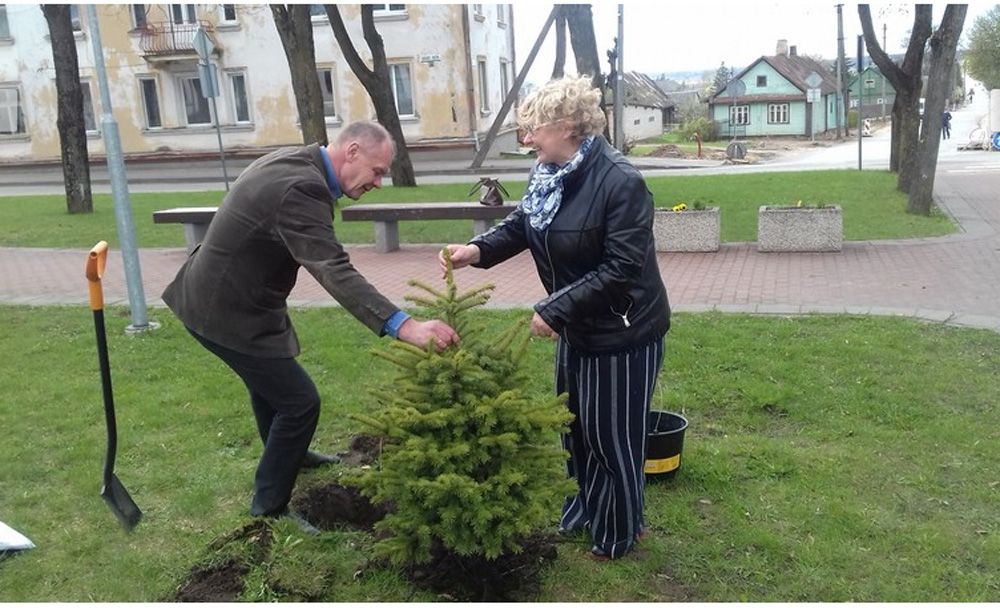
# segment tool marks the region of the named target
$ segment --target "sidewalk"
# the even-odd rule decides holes
[[[842,253],[757,253],[755,243],[730,243],[715,253],[660,253],[658,261],[674,311],[720,311],[762,314],[843,313],[911,316],[931,321],[1000,331],[1000,245],[997,228],[1000,224],[1000,211],[994,203],[995,183],[960,172],[942,172],[937,181],[938,202],[962,223],[963,232],[952,236],[902,241],[846,242]],[[0,302],[37,305],[88,305],[84,270],[86,250],[9,248],[0,250]],[[403,245],[399,251],[378,255],[370,245],[348,246],[354,265],[389,298],[403,306],[405,294],[417,293],[405,283],[414,278],[433,284],[441,283],[436,260],[439,245]],[[491,270],[463,269],[457,275],[460,288],[472,288],[488,282],[496,285],[490,307],[528,307],[545,296],[528,254],[523,254]],[[145,249],[139,252],[144,294],[150,307],[162,306],[160,295],[186,257],[184,249]],[[107,305],[128,305],[128,299],[120,251],[110,252],[104,284]],[[293,306],[334,306],[334,302],[304,270],[290,300]],[[167,310],[152,308],[150,319],[170,314]]]

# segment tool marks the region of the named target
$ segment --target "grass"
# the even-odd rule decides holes
[[[818,171],[722,175],[654,177],[646,180],[658,207],[670,207],[684,201],[690,206],[695,201],[720,208],[722,242],[756,241],[757,209],[762,204],[793,204],[800,199],[809,204],[840,204],[843,209],[845,240],[899,239],[938,236],[955,232],[955,226],[940,212],[928,217],[906,214],[906,196],[896,190],[896,177],[887,172],[873,171],[826,170]],[[116,222],[110,195],[95,195],[93,214],[68,215],[63,196],[14,196],[0,198],[0,247],[67,247],[88,248],[100,240],[107,240],[113,248],[118,244]],[[185,246],[182,226],[152,224],[153,211],[178,206],[216,206],[224,193],[211,191],[191,193],[136,193],[131,196],[133,224],[139,248]],[[475,200],[468,195],[469,184],[439,184],[405,188],[388,187],[367,194],[362,202],[419,202]],[[400,222],[400,242],[435,243],[466,241],[471,235],[470,221],[432,221]],[[338,236],[344,243],[373,243],[375,234],[371,222],[341,222],[335,224]],[[523,195],[526,183],[512,179],[503,183],[515,201]]]
[[[536,601],[963,601],[992,602],[1000,598],[1000,478],[995,451],[1000,434],[1000,336],[992,332],[926,324],[907,319],[841,316],[763,317],[709,314],[676,314],[654,407],[683,412],[690,420],[681,470],[672,482],[651,484],[646,497],[650,535],[637,554],[617,562],[596,565],[585,557],[588,546],[579,540],[562,544]],[[134,533],[126,536],[98,495],[105,439],[91,312],[85,307],[0,306],[8,331],[0,333],[0,356],[12,366],[1,376],[0,519],[32,538],[37,548],[0,561],[0,597],[5,601],[149,602],[167,598],[192,567],[247,548],[215,548],[209,544],[250,521],[247,511],[259,446],[244,388],[226,368],[192,340],[166,309],[153,309],[150,316],[164,325],[156,332],[131,337],[123,333],[130,321],[125,309],[108,309],[109,346],[120,433],[117,473],[146,515]],[[304,538],[293,528],[280,524],[268,557],[253,562],[243,600],[432,601],[439,598],[415,590],[392,570],[370,570],[355,579],[371,552],[371,539],[361,532],[326,532],[318,538]],[[315,378],[325,404],[314,446],[329,451],[343,450],[359,427],[346,414],[374,406],[365,389],[386,379],[391,367],[364,353],[379,341],[339,308],[292,311],[305,349],[300,360]],[[552,343],[533,341],[529,353],[534,374],[530,390],[542,396],[551,390]],[[530,311],[482,311],[495,331]],[[299,487],[336,480],[341,468],[303,474]]]

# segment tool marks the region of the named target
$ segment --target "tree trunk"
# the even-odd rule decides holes
[[[304,143],[308,144],[317,142],[325,146],[328,140],[321,87],[316,65],[310,5],[306,4],[294,4],[290,5],[272,4],[270,7],[275,25],[280,37],[289,67]]]
[[[918,145],[917,170],[909,191],[908,212],[928,216],[931,210],[936,169],[941,138],[942,116],[951,94],[951,74],[955,61],[957,46],[961,36],[968,5],[948,4],[940,25],[930,40],[931,56],[923,122]]]
[[[69,5],[42,5],[42,10],[47,22],[51,41],[56,78],[57,100],[57,128],[60,139],[61,157],[67,201],[67,211],[72,214],[93,212],[93,207],[82,87],[80,81],[76,44],[72,27]]]
[[[390,171],[393,186],[406,187],[416,186],[415,174],[405,141],[391,84],[389,67],[386,58],[383,40],[375,28],[373,16],[374,5],[366,4],[361,7],[362,27],[365,40],[372,54],[372,70],[367,67],[355,48],[347,31],[337,5],[326,4],[325,8],[332,28],[345,59],[355,75],[367,91],[375,109],[377,119],[389,132],[396,143],[397,152]]]
[[[555,27],[556,44],[555,51],[555,57],[551,79],[557,79],[563,77],[564,73],[566,57],[566,19],[563,10],[561,9],[556,12]]]
[[[919,100],[922,88],[921,70],[925,47],[932,30],[932,6],[924,4],[915,6],[914,21],[906,53],[902,65],[898,67],[880,45],[872,24],[870,9],[868,4],[859,4],[858,11],[868,53],[895,90],[896,96],[892,112],[892,146],[890,154],[890,171],[898,172],[898,189],[908,193],[916,171],[917,155],[917,142],[919,135]]]

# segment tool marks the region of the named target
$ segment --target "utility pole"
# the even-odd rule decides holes
[[[618,4],[618,13],[617,65],[614,98],[614,132],[615,148],[624,154],[626,145],[624,133],[623,134],[624,122],[623,116],[624,108],[624,88],[623,84],[624,78],[623,45],[624,26],[623,5]]]
[[[849,133],[847,126],[847,118],[846,97],[843,90],[843,74],[845,66],[845,56],[843,26],[842,4],[835,5],[837,9],[838,29],[838,51],[836,71],[837,93],[837,118],[838,122],[837,131],[837,140],[841,139],[840,125],[842,122],[844,128],[843,135],[848,137]]]
[[[885,77],[880,68],[881,84],[881,118],[884,119],[886,115],[886,100]],[[883,43],[882,48],[887,50],[886,43],[886,38],[887,24],[883,24]]]
[[[132,324],[125,329],[128,334],[159,328],[159,324],[148,320],[147,311],[142,281],[127,181],[118,125],[113,114],[110,91],[108,83],[97,15],[95,5],[88,4],[86,10],[100,91],[102,110],[102,137],[104,141],[115,215],[125,274]]]

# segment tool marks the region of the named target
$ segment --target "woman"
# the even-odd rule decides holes
[[[578,481],[579,492],[565,502],[559,528],[567,532],[588,528],[592,539],[591,555],[598,560],[616,559],[628,553],[644,532],[644,463],[649,405],[662,360],[664,336],[669,327],[670,312],[666,291],[659,273],[652,234],[653,200],[640,173],[601,136],[607,121],[599,105],[601,92],[591,86],[590,77],[566,77],[549,82],[532,93],[518,111],[518,122],[525,134],[525,143],[537,151],[537,161],[530,174],[526,194],[519,207],[494,228],[464,245],[447,245],[453,267],[491,267],[529,249],[548,296],[534,306],[531,333],[556,339],[556,392],[569,394],[568,406],[576,417],[563,441],[569,453],[568,474]]]

